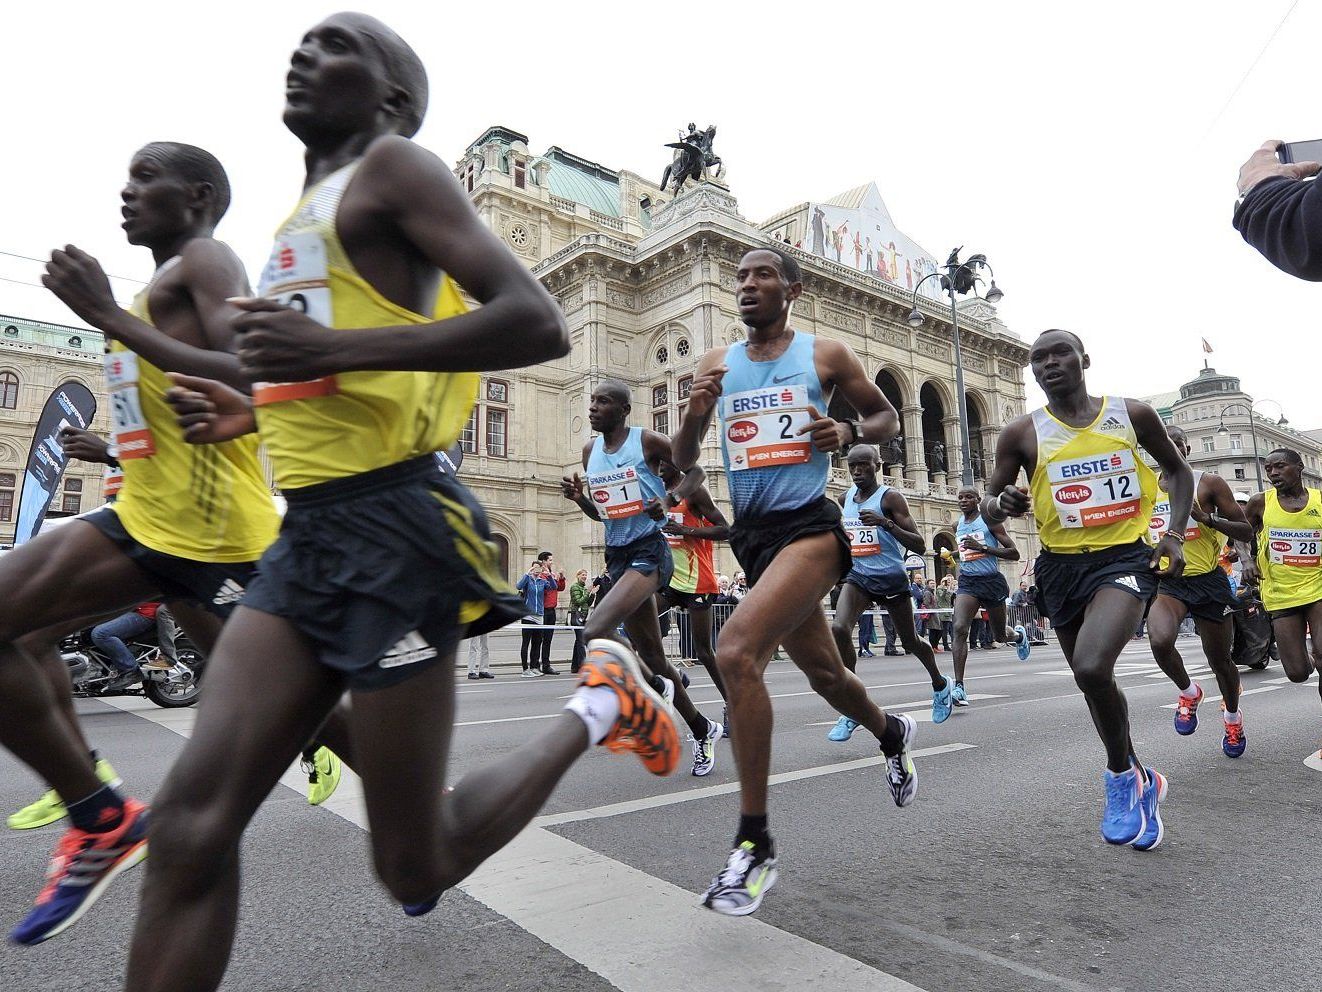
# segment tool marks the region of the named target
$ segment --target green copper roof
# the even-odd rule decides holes
[[[601,166],[553,146],[543,157],[551,162],[547,183],[552,194],[587,206],[591,209],[611,217],[620,217],[618,174]]]
[[[0,345],[7,343],[22,343],[62,349],[80,351],[93,355],[100,355],[104,350],[103,335],[98,331],[87,328],[72,327],[0,314]]]

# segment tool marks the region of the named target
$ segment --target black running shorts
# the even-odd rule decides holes
[[[1182,576],[1174,578],[1160,578],[1156,595],[1171,597],[1184,604],[1191,615],[1198,619],[1220,622],[1226,619],[1241,606],[1231,589],[1229,578],[1219,567],[1197,576]]]
[[[823,496],[815,501],[795,509],[754,517],[737,518],[731,528],[729,542],[746,576],[747,584],[752,587],[775,558],[785,547],[805,537],[823,533],[832,533],[837,539],[840,561],[839,578],[844,579],[853,567],[849,538],[841,523],[841,512],[837,503]]]
[[[156,584],[162,598],[166,600],[181,600],[197,604],[222,619],[227,618],[241,602],[256,570],[257,562],[210,563],[174,556],[146,547],[130,535],[112,507],[107,506],[77,518],[92,525],[106,537]]]
[[[658,588],[666,588],[673,574],[673,561],[669,545],[660,530],[624,545],[606,547],[606,570],[613,583],[618,582],[625,572],[632,570],[645,575],[659,573]]]
[[[1146,604],[1156,594],[1157,578],[1149,566],[1152,549],[1140,540],[1130,544],[1089,552],[1063,554],[1044,550],[1037,558],[1035,568],[1038,611],[1058,627],[1081,621],[1083,612],[1096,594],[1104,588],[1120,589]]]
[[[662,596],[671,606],[685,611],[710,609],[716,593],[693,593],[674,590],[667,586],[661,590]]]
[[[886,600],[892,600],[902,596],[912,596],[908,579],[906,573],[902,571],[877,575],[868,575],[852,570],[845,579],[846,584],[854,586],[875,602],[883,606]]]
[[[994,573],[975,575],[966,575],[962,572],[958,575],[956,594],[975,597],[978,601],[981,608],[990,610],[995,607],[1006,607],[1006,601],[1010,594],[1007,581],[998,570]]]
[[[287,619],[314,644],[321,663],[344,674],[350,688],[371,689],[394,685],[440,661],[450,661],[458,639],[482,634],[519,619],[527,611],[500,571],[482,507],[453,476],[439,473],[434,456],[429,455],[380,469],[285,492],[288,508],[277,540],[260,560],[258,576],[249,587],[244,606]]]

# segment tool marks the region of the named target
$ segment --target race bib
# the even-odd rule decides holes
[[[1169,499],[1165,498],[1158,501],[1154,506],[1153,512],[1149,527],[1149,542],[1155,545],[1167,531],[1171,505]],[[1195,524],[1186,527],[1185,534],[1186,542],[1198,539],[1201,535],[1201,528]]]
[[[852,557],[867,557],[880,554],[881,548],[877,527],[865,524],[857,518],[843,520],[843,525],[849,536]]]
[[[103,497],[108,500],[117,496],[123,485],[124,479],[122,467],[107,465],[103,473]]]
[[[635,516],[643,512],[644,502],[641,482],[634,466],[627,466],[597,475],[589,474],[587,480],[593,502],[602,518],[614,520]]]
[[[140,401],[138,359],[134,353],[125,350],[106,353],[104,360],[111,407],[112,431],[120,460],[152,457],[156,452],[153,437],[142,410]]]
[[[1048,479],[1058,520],[1064,528],[1080,528],[1111,525],[1139,514],[1142,494],[1133,451],[1128,448],[1109,453],[1047,463]]]
[[[317,233],[309,232],[278,237],[259,282],[259,295],[279,302],[301,312],[322,325],[330,327],[334,321],[324,241]],[[336,377],[328,376],[303,382],[253,383],[253,400],[255,405],[332,395],[338,392]]]
[[[673,548],[678,548],[683,546],[685,542],[685,538],[683,536],[667,533],[665,535],[668,544]],[[677,525],[683,526],[685,514],[681,511],[672,511],[667,513],[668,520]]]
[[[969,562],[978,560],[986,557],[985,552],[980,550],[966,549],[963,545],[963,539],[967,537],[975,539],[981,544],[985,546],[987,541],[987,534],[981,529],[968,531],[960,535],[959,557],[962,562]]]
[[[807,387],[803,385],[767,387],[735,393],[723,398],[723,419],[729,467],[731,471],[799,464],[811,461],[813,450],[810,436],[797,433],[811,423],[808,407]]]
[[[1269,528],[1267,538],[1268,559],[1272,564],[1296,567],[1319,567],[1322,563],[1322,530],[1311,529],[1307,530],[1274,528]]]

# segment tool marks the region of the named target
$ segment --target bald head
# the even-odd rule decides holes
[[[375,17],[360,12],[340,12],[326,19],[350,30],[367,41],[380,60],[388,82],[397,89],[399,124],[398,133],[411,138],[419,129],[426,112],[429,96],[429,88],[426,70],[417,54],[397,33]]]
[[[619,379],[605,379],[593,391],[610,397],[622,406],[630,406],[632,397],[630,387]]]

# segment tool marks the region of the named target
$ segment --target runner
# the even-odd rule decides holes
[[[452,475],[442,475],[432,453],[454,444],[473,406],[479,377],[471,371],[525,365],[566,355],[568,334],[554,301],[480,220],[446,164],[407,141],[420,125],[427,93],[425,72],[413,51],[383,24],[365,15],[340,13],[315,26],[296,46],[286,89],[285,124],[306,145],[307,191],[281,229],[257,299],[239,300],[240,370],[255,386],[253,401],[220,383],[181,375],[174,399],[190,441],[211,441],[252,431],[255,413],[289,506],[278,538],[216,645],[194,730],[156,798],[148,867],[126,981],[133,992],[213,989],[222,981],[237,925],[240,842],[246,823],[347,689],[353,766],[362,779],[376,870],[408,913],[418,915],[527,825],[564,772],[593,743],[634,750],[656,774],[673,770],[679,745],[664,703],[642,684],[630,655],[613,644],[591,645],[583,679],[565,710],[533,744],[539,760],[529,762],[524,749],[464,777],[451,793],[444,790],[454,706],[454,658],[457,641],[516,619],[523,608],[501,575],[481,510]],[[457,283],[484,305],[465,314]]]
[[[1283,669],[1292,682],[1307,682],[1315,668],[1322,675],[1322,491],[1303,486],[1303,462],[1299,451],[1279,447],[1268,454],[1262,465],[1272,488],[1250,497],[1245,514],[1255,534],[1255,557],[1244,565],[1244,581],[1248,584],[1260,584],[1263,603],[1269,614]]]
[[[838,711],[861,724],[879,738],[886,760],[889,788],[898,807],[910,804],[917,793],[917,777],[909,752],[916,725],[909,716],[888,716],[869,700],[863,683],[843,665],[820,602],[850,569],[850,545],[837,504],[825,497],[831,452],[848,443],[885,441],[898,432],[898,416],[848,347],[788,327],[792,303],[803,291],[798,263],[775,249],[756,249],[743,255],[736,276],[736,299],[749,339],[708,353],[698,363],[686,413],[675,439],[674,462],[681,470],[694,466],[713,414],[719,414],[718,430],[735,516],[729,541],[748,579],[749,592],[722,627],[716,657],[739,732],[732,742],[740,775],[741,817],[728,862],[704,895],[703,905],[730,916],[754,913],[777,876],[776,849],[768,829],[767,798],[773,713],[763,674],[777,645],[783,644],[816,691]],[[864,419],[841,423],[821,414],[836,389]]]
[[[1195,496],[1184,541],[1186,567],[1182,576],[1162,578],[1148,613],[1147,633],[1156,662],[1179,689],[1174,727],[1180,735],[1191,735],[1198,726],[1197,710],[1205,691],[1189,677],[1175,642],[1185,617],[1191,614],[1207,660],[1221,689],[1224,730],[1222,749],[1229,758],[1242,756],[1246,743],[1239,703],[1241,688],[1238,668],[1232,660],[1233,630],[1232,616],[1239,605],[1220,559],[1227,537],[1242,541],[1252,541],[1252,530],[1225,480],[1216,474],[1194,471]],[[1171,507],[1162,476],[1150,526],[1150,540],[1155,544],[1166,529]],[[1170,425],[1165,431],[1179,452],[1187,458],[1191,448],[1184,430]]]
[[[975,487],[964,487],[956,494],[961,516],[955,529],[959,547],[959,561],[953,618],[954,706],[968,706],[964,681],[972,622],[982,609],[986,611],[993,641],[1014,645],[1020,661],[1028,660],[1031,648],[1028,633],[1022,625],[1015,625],[1012,638],[1006,625],[1006,603],[1011,593],[997,561],[1020,561],[1020,553],[1002,523],[990,523],[978,512],[981,495]]]
[[[672,579],[673,559],[661,526],[672,500],[660,475],[662,466],[671,459],[670,440],[653,431],[627,425],[632,400],[628,385],[608,379],[595,388],[590,397],[589,424],[598,435],[584,446],[582,457],[590,498],[579,473],[562,478],[562,494],[591,519],[603,522],[606,532],[606,565],[612,587],[585,622],[584,639],[614,639],[622,623],[630,643],[649,674],[652,687],[670,700],[689,726],[693,753],[692,775],[707,776],[714,766],[716,742],[722,737],[722,726],[701,714],[691,702],[680,675],[666,658],[654,597]],[[702,482],[700,470],[682,483],[689,487]]]
[[[1114,669],[1161,577],[1178,577],[1184,567],[1184,533],[1193,494],[1192,474],[1152,406],[1131,399],[1089,396],[1084,377],[1091,362],[1078,335],[1054,328],[1041,334],[1030,349],[1030,367],[1049,404],[1011,422],[1001,433],[982,515],[989,524],[1000,524],[1009,516],[1021,517],[1034,505],[1043,549],[1035,565],[1039,611],[1050,619],[1107,752],[1102,836],[1110,844],[1131,844],[1140,851],[1155,848],[1165,835],[1158,807],[1168,787],[1164,775],[1140,765],[1130,737],[1127,702],[1114,677]],[[1144,542],[1157,490],[1157,479],[1139,456],[1140,447],[1155,459],[1167,482],[1171,506],[1166,531],[1153,549]],[[1027,474],[1031,490],[1015,486],[1021,469]]]
[[[854,485],[838,498],[843,508],[843,523],[851,545],[852,566],[841,591],[831,629],[844,665],[853,673],[857,662],[851,633],[860,616],[875,603],[889,614],[905,651],[916,655],[928,673],[933,685],[932,722],[942,723],[951,715],[954,683],[940,673],[931,644],[916,632],[913,598],[904,565],[906,551],[922,555],[927,545],[912,519],[906,499],[898,490],[878,483],[877,472],[881,465],[879,451],[870,444],[855,444],[848,453],[847,463]],[[859,724],[852,718],[842,714],[827,735],[830,741],[847,742]]]
[[[713,600],[718,591],[713,555],[713,541],[729,539],[728,521],[714,503],[705,487],[700,486],[689,497],[674,505],[667,513],[668,520],[663,529],[672,553],[675,569],[668,585],[660,591],[660,599],[667,606],[687,612],[695,657],[707,671],[723,700],[727,700],[721,724],[723,737],[731,737],[727,694],[716,663],[713,642]],[[684,475],[668,461],[662,461],[659,476],[668,488],[678,488]]]
[[[108,763],[93,761],[75,716],[66,666],[55,649],[60,637],[99,617],[116,614],[147,600],[166,598],[188,620],[188,634],[204,653],[247,584],[257,558],[274,536],[278,518],[260,468],[254,439],[200,447],[186,445],[163,396],[168,385],[162,367],[239,380],[229,320],[238,312],[226,299],[247,292],[246,277],[234,253],[211,236],[230,200],[228,180],[218,160],[200,148],[168,142],[149,144],[134,154],[122,194],[125,232],[130,243],[150,249],[158,269],[127,312],[118,307],[98,261],[73,246],[54,252],[42,281],[80,318],[105,333],[115,455],[125,477],[116,501],[7,554],[0,565],[6,596],[0,616],[0,739],[54,788],[10,820],[14,826],[34,827],[69,815],[71,822],[54,851],[51,874],[30,915],[10,932],[14,941],[31,945],[57,935],[89,909],[113,877],[145,856],[146,812],[139,802],[121,797]],[[207,625],[179,602],[198,601],[216,616]],[[77,452],[80,438],[67,437]]]

